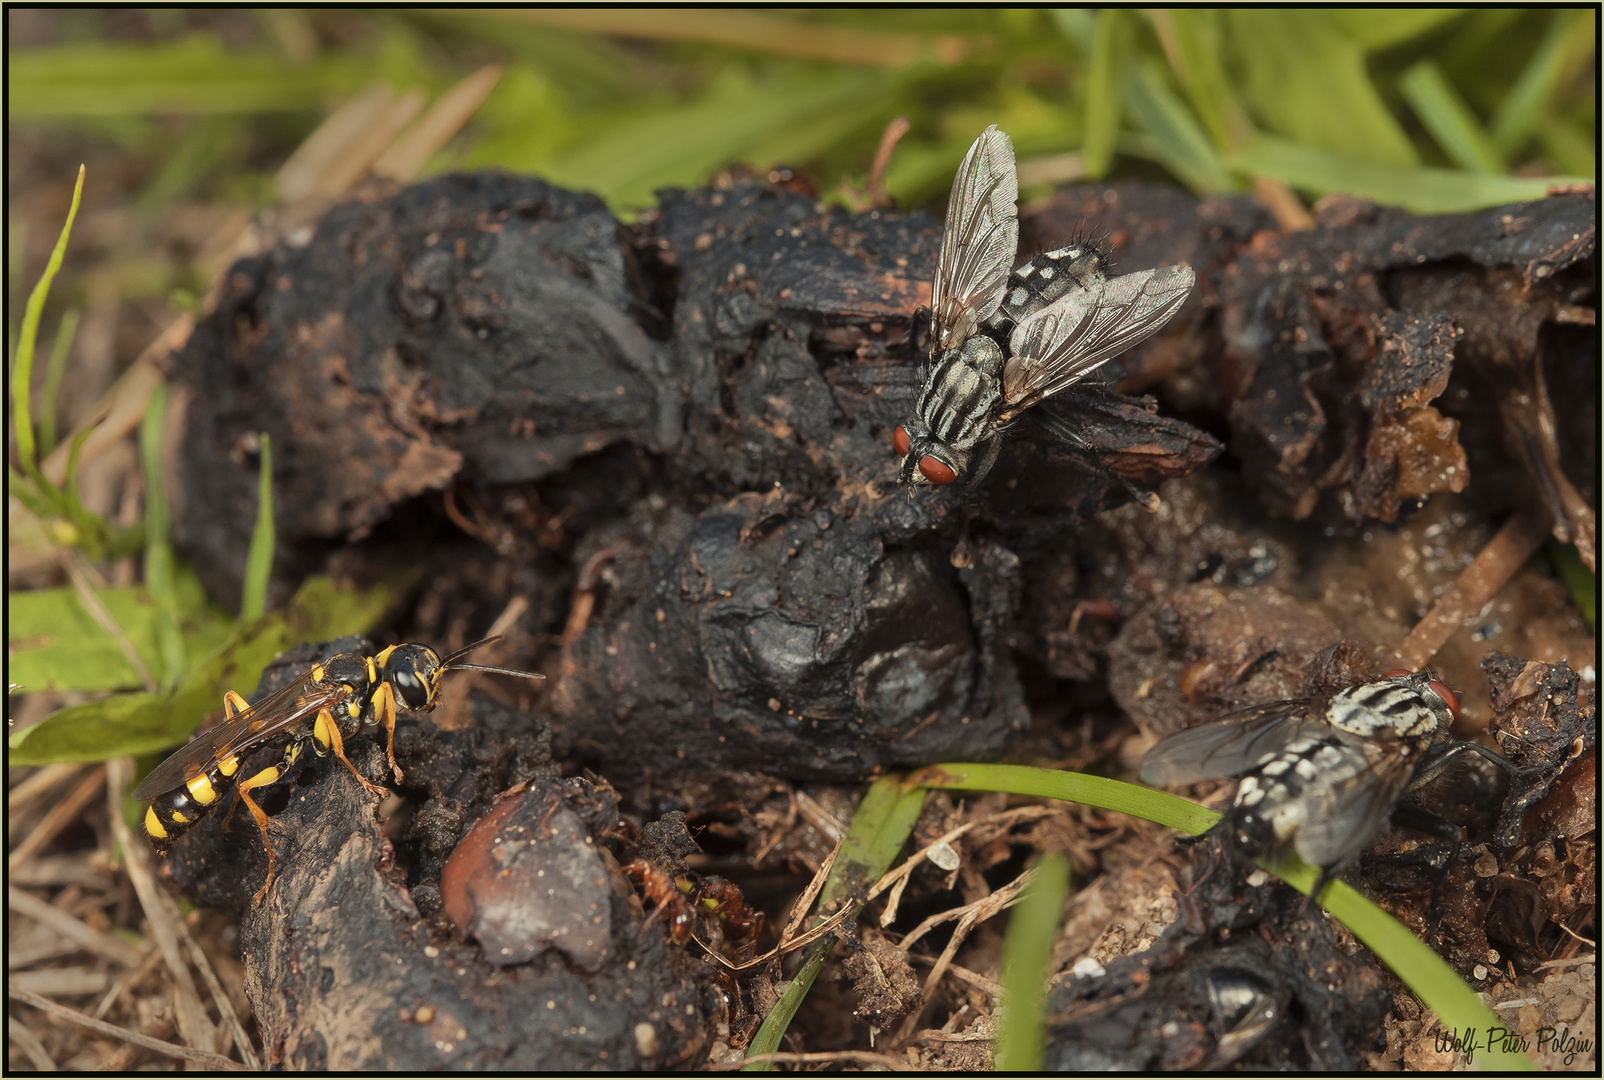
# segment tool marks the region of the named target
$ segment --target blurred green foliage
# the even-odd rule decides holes
[[[267,195],[260,173],[282,158],[332,107],[375,78],[436,93],[486,61],[502,65],[501,82],[466,130],[431,162],[430,170],[501,165],[599,193],[623,214],[647,206],[659,186],[699,184],[732,163],[797,166],[829,190],[844,179],[860,189],[883,127],[901,113],[913,124],[886,178],[887,191],[905,205],[940,198],[967,143],[989,122],[1013,135],[1022,158],[1080,152],[1082,176],[1163,175],[1196,191],[1245,190],[1254,173],[1279,179],[1311,197],[1340,190],[1431,212],[1541,196],[1551,178],[1592,179],[1596,122],[1596,12],[1591,9],[1120,9],[1060,11],[950,8],[787,11],[652,9],[233,12],[224,31],[198,15],[145,12],[145,41],[117,31],[130,21],[80,12],[60,19],[57,42],[14,48],[10,56],[9,115],[22,124],[92,130],[151,156],[146,208],[196,190]]]

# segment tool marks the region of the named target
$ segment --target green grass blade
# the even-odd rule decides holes
[[[1234,58],[1245,77],[1241,88],[1260,125],[1298,143],[1355,160],[1402,168],[1418,164],[1418,154],[1370,78],[1363,49],[1330,21],[1330,13],[1320,9],[1233,8],[1226,15]]]
[[[1211,9],[1175,8],[1168,12],[1184,71],[1177,73],[1186,89],[1193,108],[1217,147],[1226,149],[1231,143],[1228,120],[1232,99],[1230,85],[1222,63],[1219,35],[1219,12]]]
[[[55,448],[57,437],[57,416],[60,388],[66,365],[76,335],[81,313],[79,307],[71,307],[63,313],[53,344],[41,399],[41,412],[39,417],[38,450],[40,457],[45,457]]]
[[[1129,17],[1122,9],[1111,8],[1100,11],[1097,15],[1086,83],[1083,153],[1088,177],[1095,180],[1105,175],[1112,163],[1121,117],[1121,74],[1129,49],[1130,34]]]
[[[1500,103],[1492,118],[1490,132],[1493,141],[1506,157],[1515,154],[1535,131],[1545,110],[1546,103],[1562,67],[1566,40],[1573,21],[1584,13],[1556,9],[1549,30],[1510,91]]]
[[[31,414],[32,367],[42,310],[54,278],[60,269],[82,195],[85,173],[84,167],[80,166],[66,220],[42,274],[28,298],[17,341],[12,385],[15,438],[22,468],[40,484],[46,483],[37,470],[37,449]]]
[[[820,894],[821,910],[836,902],[849,902],[852,891],[872,883],[886,872],[908,838],[925,802],[926,793],[922,788],[905,786],[895,776],[885,776],[873,783],[858,806],[832,870]],[[805,952],[802,965],[762,1023],[747,1050],[748,1057],[777,1052],[782,1038],[837,940],[832,934],[811,944]],[[742,1071],[771,1071],[772,1065],[764,1061],[744,1065]]]
[[[1597,596],[1596,575],[1587,566],[1573,545],[1550,542],[1547,546],[1549,556],[1572,601],[1582,613],[1590,632],[1596,632],[1596,614]]]
[[[1434,60],[1426,58],[1409,68],[1400,78],[1399,87],[1414,112],[1450,160],[1463,168],[1483,173],[1498,174],[1505,170],[1497,148],[1469,107],[1445,78]]]
[[[153,392],[141,425],[139,441],[145,489],[145,586],[156,607],[156,631],[162,664],[159,682],[164,692],[173,689],[188,667],[185,643],[179,624],[181,618],[174,575],[174,557],[169,534],[169,519],[161,466],[161,446],[168,396],[167,384],[162,384]]]
[[[272,459],[270,438],[267,433],[261,433],[260,438],[258,513],[248,550],[241,605],[241,619],[249,621],[261,618],[265,614],[267,593],[271,577],[276,534],[272,486]]]
[[[1461,16],[1462,10],[1451,8],[1413,8],[1399,7],[1334,8],[1327,13],[1331,22],[1366,52],[1371,52],[1396,47],[1437,28]]]
[[[238,623],[227,641],[193,666],[172,693],[123,694],[60,710],[39,723],[9,736],[9,762],[14,765],[41,765],[62,762],[92,762],[118,756],[151,753],[182,743],[229,688],[248,689],[255,685],[266,665],[285,649],[302,642],[326,640],[348,634],[366,632],[382,618],[408,579],[396,578],[365,590],[341,590],[327,577],[308,577],[286,608],[253,623]]]
[[[1197,835],[1208,829],[1220,815],[1164,793],[1103,778],[1021,766],[959,763],[930,766],[909,776],[907,783],[950,789],[1004,791],[1012,794],[1063,799],[1129,813]],[[1498,1028],[1499,1022],[1447,963],[1394,919],[1343,882],[1332,881],[1318,901],[1376,953],[1451,1030]],[[1260,860],[1260,865],[1307,895],[1318,879],[1318,870],[1288,852],[1276,858]],[[1485,1051],[1489,1068],[1531,1069],[1531,1062],[1521,1053]]]
[[[1351,159],[1261,133],[1255,136],[1243,151],[1226,159],[1233,168],[1250,173],[1262,173],[1317,196],[1332,192],[1345,192],[1421,214],[1459,212],[1543,198],[1552,184],[1589,182],[1575,177],[1528,178],[1490,175],[1429,167],[1397,168]]]
[[[1070,878],[1068,859],[1056,852],[1045,856],[1035,868],[1033,879],[1025,886],[1010,918],[1003,947],[1002,976],[1004,991],[996,1042],[994,1069],[1007,1072],[1035,1072],[1041,1068],[1044,1047],[1046,987]]]
[[[1164,69],[1155,59],[1143,56],[1128,66],[1124,79],[1126,112],[1151,140],[1167,167],[1196,192],[1204,193],[1228,190],[1232,185],[1231,178],[1208,136],[1179,98],[1172,92],[1164,76]]]

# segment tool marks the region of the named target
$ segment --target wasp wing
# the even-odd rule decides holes
[[[1293,838],[1293,849],[1308,863],[1324,868],[1341,866],[1365,849],[1381,824],[1387,820],[1413,772],[1412,764],[1399,755],[1371,747],[1368,752],[1383,755],[1364,767],[1348,773],[1321,776],[1302,796],[1307,815]]]
[[[1008,136],[993,125],[987,128],[970,147],[953,181],[930,302],[936,330],[934,349],[936,356],[973,335],[979,323],[991,316],[1000,305],[1018,246],[1017,196],[1018,191],[1013,148]]]
[[[1151,336],[1174,315],[1191,291],[1196,276],[1188,266],[1164,267],[1122,275],[1070,293],[1049,306],[1019,321],[1009,339],[1010,354],[1003,372],[1005,408],[1001,418],[1006,420],[1077,382],[1101,364]]]
[[[1151,786],[1166,786],[1237,775],[1251,769],[1267,755],[1275,754],[1303,735],[1327,733],[1331,728],[1321,719],[1309,716],[1310,699],[1292,699],[1261,704],[1169,735],[1150,748],[1141,762],[1140,780]]]
[[[143,802],[181,786],[191,778],[207,770],[220,759],[236,754],[253,744],[261,742],[324,708],[338,704],[350,695],[351,688],[344,684],[310,688],[313,673],[309,671],[292,683],[259,703],[237,713],[206,731],[163,761],[145,777],[130,797]]]

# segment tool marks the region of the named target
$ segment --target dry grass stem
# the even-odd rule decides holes
[[[7,813],[15,814],[49,791],[73,777],[86,767],[80,763],[62,763],[42,767],[13,787],[7,794]]]
[[[123,967],[136,966],[144,956],[143,951],[135,946],[89,926],[43,900],[8,884],[8,906],[11,911],[37,922],[86,950]]]
[[[870,890],[867,899],[871,900],[889,888],[893,889],[892,896],[880,921],[883,928],[895,921],[897,905],[906,882],[916,866],[929,858],[931,850],[943,844],[948,844],[980,825],[990,825],[1000,828],[1007,828],[1020,821],[1037,819],[1059,813],[1057,808],[1038,806],[1023,806],[973,820],[956,827],[920,849],[898,866],[883,876]]]
[[[96,767],[75,786],[62,801],[53,807],[26,838],[14,848],[8,858],[8,872],[13,874],[64,829],[73,822],[99,791],[106,778],[106,767],[102,765]]]
[[[36,1035],[17,1016],[10,1016],[7,1021],[8,1036],[12,1044],[22,1051],[38,1071],[57,1071],[58,1067]]]
[[[174,1016],[180,1033],[187,1043],[199,1050],[210,1052],[216,1048],[216,1032],[200,1002],[198,992],[180,949],[177,909],[167,893],[157,882],[149,863],[149,848],[135,839],[119,811],[109,816],[113,833],[125,856],[124,865],[147,919],[151,938],[160,952],[174,980]],[[111,804],[119,807],[132,775],[131,759],[121,758],[109,763],[108,795],[116,795]]]
[[[452,139],[494,89],[500,78],[500,66],[489,64],[468,75],[442,94],[411,130],[392,143],[373,163],[372,170],[375,175],[406,182],[413,180],[430,158]]]
[[[708,1066],[710,1071],[733,1071],[757,1064],[854,1064],[877,1065],[892,1071],[911,1071],[911,1066],[901,1059],[893,1056],[866,1051],[845,1050],[839,1051],[808,1053],[782,1052],[754,1055],[737,1062]]]
[[[1464,621],[1482,610],[1536,551],[1549,535],[1552,519],[1545,509],[1514,514],[1487,544],[1431,609],[1413,628],[1396,652],[1398,665],[1414,670],[1423,669],[1442,647],[1463,625]]]
[[[12,999],[40,1010],[50,1016],[76,1024],[103,1035],[140,1046],[146,1049],[183,1061],[192,1062],[210,1069],[221,1071],[247,1071],[246,1066],[217,1054],[196,1050],[159,1040],[94,1018],[27,991],[10,988],[7,992]]]
[[[845,827],[827,810],[804,792],[799,790],[796,794],[798,810],[801,817],[830,840],[838,844],[845,834]]]

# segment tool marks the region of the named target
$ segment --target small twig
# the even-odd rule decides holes
[[[762,965],[773,959],[807,945],[828,933],[857,912],[858,906],[849,902],[818,925],[799,936],[793,937],[828,878],[842,844],[840,840],[816,873],[794,908],[792,916],[780,936],[779,943],[767,953],[739,964],[734,964],[720,956],[699,939],[695,939],[712,958],[731,971],[739,971]]]
[[[980,990],[995,999],[1000,998],[1003,988],[1001,984],[976,972],[958,965],[949,963],[947,967],[948,973]],[[936,957],[928,957],[916,954],[909,954],[909,960],[932,964],[936,962]]]
[[[497,85],[500,75],[500,67],[490,63],[469,74],[440,95],[413,127],[400,137],[381,154],[372,166],[373,174],[406,182],[412,180],[435,153],[455,136]]]
[[[708,1066],[710,1071],[733,1071],[757,1064],[812,1064],[857,1063],[883,1066],[893,1071],[910,1071],[911,1067],[907,1062],[896,1057],[867,1051],[845,1050],[841,1051],[805,1053],[787,1052],[777,1052],[750,1056],[738,1062],[724,1063]]]
[[[871,207],[882,209],[889,205],[883,186],[883,180],[897,144],[910,129],[911,125],[906,116],[898,116],[888,124],[883,133],[873,161],[867,182],[867,188]]]
[[[1312,230],[1315,225],[1314,218],[1289,187],[1280,181],[1264,175],[1254,175],[1252,179],[1252,187],[1255,195],[1263,206],[1270,211],[1283,233]]]
[[[827,838],[839,844],[845,833],[845,828],[823,807],[803,791],[796,791],[797,808],[800,816]]]
[[[17,1016],[10,1016],[7,1021],[8,1035],[13,1045],[22,1051],[39,1071],[57,1071],[58,1067],[36,1035]]]
[[[81,602],[94,621],[114,639],[133,667],[147,692],[156,693],[158,686],[133,644],[96,593],[85,572],[83,556],[75,550],[63,550],[61,564],[66,571]]]
[[[63,763],[43,767],[14,786],[7,796],[7,812],[14,814],[54,787],[79,773],[85,766],[80,763]]]
[[[920,849],[898,866],[885,874],[870,890],[866,899],[873,900],[899,879],[907,877],[918,864],[927,859],[931,850],[944,843],[948,844],[980,825],[989,824],[1004,828],[1009,827],[1021,820],[1036,819],[1062,812],[1058,808],[1042,806],[1024,806],[971,820],[956,827]],[[881,925],[889,925],[883,919]]]
[[[12,850],[7,863],[8,872],[14,873],[65,828],[77,820],[83,809],[97,794],[106,777],[106,767],[102,765],[97,767],[81,780],[63,800],[51,808],[27,837]]]
[[[590,556],[581,567],[576,582],[573,600],[560,643],[565,655],[564,670],[567,675],[569,665],[566,654],[587,628],[595,602],[595,590],[600,583],[603,568],[620,554],[622,546],[618,544],[607,544]]]
[[[1549,535],[1552,522],[1546,507],[1514,514],[1488,543],[1432,608],[1412,629],[1396,653],[1398,665],[1417,671],[1424,668],[1468,618],[1481,611],[1525,563]]]
[[[122,994],[136,988],[154,969],[156,965],[162,961],[160,950],[152,946],[138,966],[124,972],[108,990],[91,1014],[96,1019],[103,1019]]]
[[[106,1036],[128,1042],[182,1061],[190,1061],[219,1071],[249,1071],[246,1066],[217,1054],[201,1051],[151,1038],[136,1032],[91,1017],[85,1014],[58,1004],[42,996],[13,988],[8,988],[8,996],[12,999],[40,1010],[48,1015],[74,1023]]]

